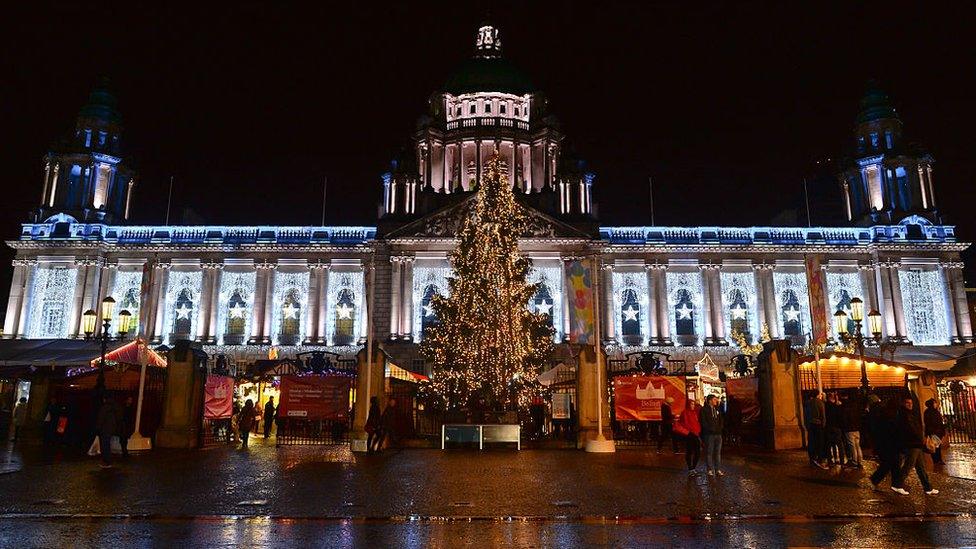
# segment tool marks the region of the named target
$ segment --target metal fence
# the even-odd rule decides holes
[[[668,435],[663,429],[660,421],[621,421],[616,419],[615,415],[613,379],[618,376],[647,375],[683,376],[692,373],[686,361],[675,359],[665,353],[648,351],[628,353],[623,359],[612,359],[607,362],[607,380],[610,397],[609,404],[613,434],[616,445],[624,447],[656,447],[660,449],[678,449],[680,445],[676,437]]]
[[[351,413],[349,418],[342,420],[312,420],[300,418],[279,418],[276,422],[276,446],[299,445],[323,445],[348,443],[350,439],[351,425]]]
[[[947,384],[939,384],[938,391],[942,413],[946,428],[946,437],[950,443],[971,443],[976,442],[976,387],[969,386],[960,381],[954,381]]]
[[[224,444],[237,443],[236,436],[233,432],[232,427],[232,418],[208,419],[204,418],[200,435],[200,439],[201,445],[205,447],[218,446]]]

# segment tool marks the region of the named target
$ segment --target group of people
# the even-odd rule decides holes
[[[811,465],[830,470],[832,466],[863,468],[863,453],[861,445],[861,433],[866,429],[879,464],[870,479],[876,490],[887,476],[891,476],[891,490],[904,495],[909,494],[904,484],[913,469],[916,473],[926,494],[933,495],[939,492],[932,487],[923,464],[922,456],[927,449],[932,453],[934,464],[941,464],[941,440],[945,435],[944,422],[935,399],[928,399],[924,418],[919,414],[913,397],[909,396],[899,399],[890,399],[885,405],[875,393],[865,399],[855,396],[818,393],[807,399],[804,407],[805,423],[808,435],[808,454]]]
[[[134,400],[131,396],[127,397],[121,406],[114,397],[108,394],[102,394],[100,399],[95,418],[95,433],[98,443],[102,468],[112,468],[112,437],[118,437],[123,457],[128,457],[128,441],[134,430],[135,407]]]
[[[240,411],[236,413],[232,419],[232,429],[236,439],[240,438],[242,450],[248,448],[248,443],[251,433],[257,426],[260,417],[263,419],[263,434],[265,439],[270,438],[272,429],[277,419],[277,408],[274,403],[274,397],[270,396],[264,407],[262,417],[257,414],[259,414],[252,399],[247,399]]]
[[[725,474],[721,467],[721,458],[725,420],[725,415],[720,408],[720,398],[714,394],[706,397],[704,406],[700,406],[693,400],[689,399],[683,412],[675,420],[669,402],[662,403],[662,429],[667,429],[674,438],[682,437],[685,442],[685,458],[689,476],[698,475],[698,466],[703,446],[705,450],[706,475],[711,476],[724,476]]]
[[[365,426],[365,430],[367,434],[367,453],[371,453],[381,451],[385,442],[388,442],[392,446],[395,442],[395,436],[396,432],[395,427],[396,401],[393,397],[388,400],[386,408],[381,413],[378,398],[374,396],[370,400],[370,405]]]

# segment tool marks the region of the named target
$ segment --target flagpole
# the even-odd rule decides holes
[[[595,322],[594,339],[594,348],[596,352],[596,364],[597,368],[596,385],[596,393],[598,428],[596,437],[586,442],[585,451],[593,453],[610,453],[615,452],[615,444],[613,440],[605,438],[603,431],[602,397],[607,388],[603,383],[603,374],[605,367],[600,347],[602,339],[601,328],[601,318],[599,302],[600,290],[600,277],[598,268],[598,261],[594,256],[593,261],[593,274],[594,286],[592,290]]]
[[[134,426],[134,431],[128,440],[127,449],[131,451],[150,450],[152,446],[150,439],[142,435],[140,429],[148,362],[148,349],[145,331],[150,313],[149,298],[153,293],[153,288],[157,283],[155,279],[155,267],[153,261],[147,261],[144,267],[143,275],[144,281],[141,289],[139,323],[136,342],[140,365],[140,375]]]

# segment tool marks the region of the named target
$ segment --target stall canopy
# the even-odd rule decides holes
[[[106,354],[106,363],[112,362],[133,365],[141,365],[139,347],[141,343],[138,341],[132,341]],[[147,366],[166,367],[166,359],[152,349],[145,348]],[[90,361],[90,365],[97,366],[100,359],[99,355]]]
[[[848,353],[836,352],[820,357],[821,379],[825,390],[856,388],[861,387],[861,364],[858,356]],[[866,369],[870,385],[874,387],[905,387],[909,374],[916,375],[924,371],[924,369],[908,364],[887,360],[873,356],[865,356]],[[799,371],[802,390],[813,390],[817,389],[815,357],[811,356],[800,358]]]
[[[557,382],[571,380],[575,383],[575,367],[564,363],[560,363],[554,367],[539,375],[536,379],[540,384],[546,387],[550,386]]]
[[[943,371],[951,369],[959,359],[973,350],[961,345],[951,346],[923,346],[905,345],[896,347],[893,359],[900,362],[935,371]]]
[[[386,369],[386,377],[417,383],[422,381],[426,381],[430,378],[421,374],[410,371],[398,366],[391,362],[387,362]]]
[[[99,359],[101,351],[100,343],[94,341],[59,339],[35,339],[33,340],[0,340],[0,366],[49,367],[71,367],[88,366]],[[122,343],[116,342],[118,346],[106,355],[107,360],[134,364],[138,364],[138,353],[134,342]],[[165,366],[165,359],[149,349],[151,361],[161,361],[161,364],[150,362],[150,364]],[[119,352],[119,357],[128,357],[130,352],[137,357],[134,361],[113,358],[109,355]],[[132,350],[125,350],[129,346]]]

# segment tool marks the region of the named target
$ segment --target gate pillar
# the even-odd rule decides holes
[[[200,429],[202,423],[206,374],[205,366],[207,355],[200,348],[199,344],[180,339],[168,353],[167,362],[167,371],[163,402],[162,422],[156,433],[156,448],[197,448],[200,442]]]
[[[576,413],[577,419],[577,448],[583,449],[589,440],[596,438],[599,413],[603,415],[603,432],[607,439],[612,439],[612,430],[610,424],[609,405],[606,372],[599,371],[605,361],[598,361],[596,347],[591,345],[585,345],[578,358],[577,373]],[[598,392],[600,397],[599,410],[596,398]]]
[[[358,362],[356,384],[356,399],[353,412],[353,429],[350,446],[353,451],[363,452],[367,450],[366,446],[367,436],[365,428],[371,397],[378,397],[381,411],[385,408],[384,372],[385,368],[385,354],[375,342],[372,357],[372,363],[368,363],[368,354],[365,348],[357,355]]]
[[[803,447],[802,415],[802,403],[800,399],[797,357],[788,340],[774,340],[764,344],[764,349],[758,358],[759,390],[761,409],[763,444],[768,448],[776,450],[785,449],[797,449]]]

